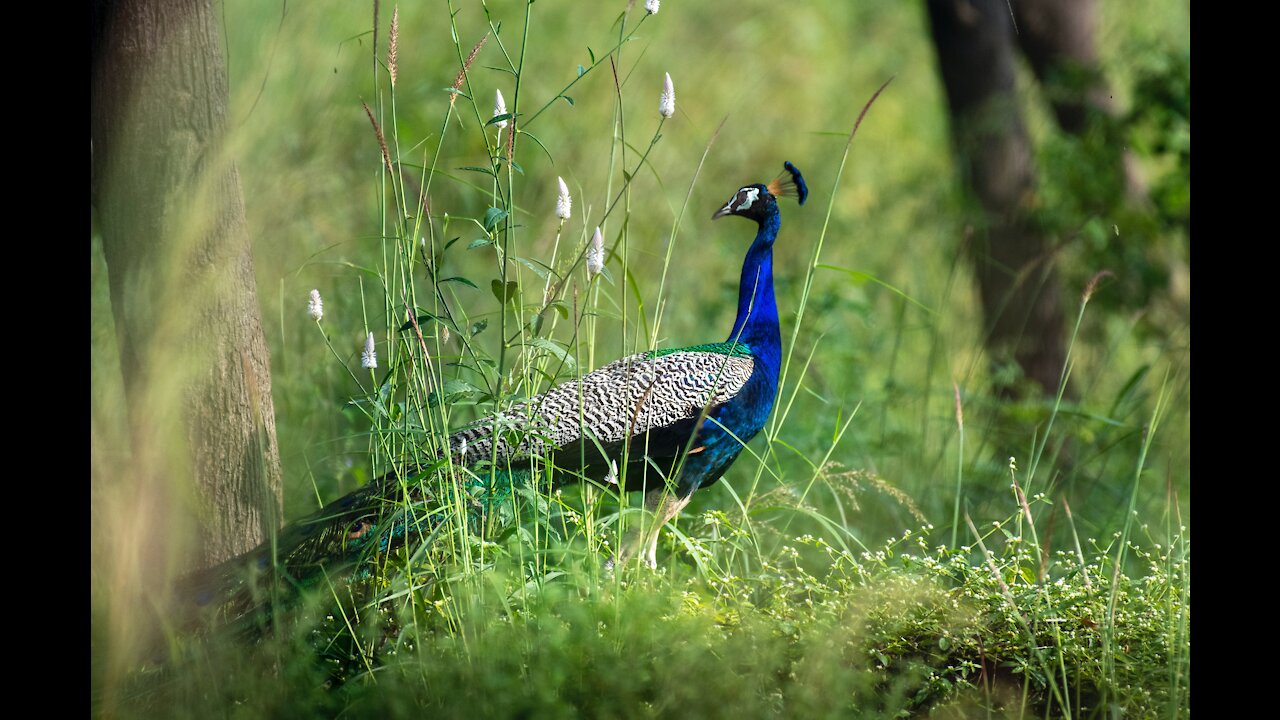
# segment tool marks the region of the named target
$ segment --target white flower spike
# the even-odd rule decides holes
[[[600,228],[597,227],[592,237],[591,244],[586,256],[586,264],[589,277],[595,276],[603,270],[604,264],[604,259],[603,240]]]
[[[505,100],[500,90],[496,90],[495,105],[493,116],[495,117],[509,113],[506,107]],[[508,121],[506,120],[502,120],[494,124],[499,128],[503,128],[507,127]]]
[[[559,188],[559,193],[556,205],[556,216],[562,220],[568,220],[571,216],[572,200],[567,185],[561,177],[557,177]]]
[[[308,311],[311,318],[317,322],[321,320],[323,316],[323,302],[318,289],[312,289],[309,294]]]
[[[673,116],[675,111],[675,96],[673,84],[669,73],[665,73],[665,77],[664,88],[660,100],[659,112],[665,118],[669,118]]]
[[[644,7],[648,15],[653,15],[659,13],[660,0],[646,0]]]
[[[361,356],[361,362],[363,368],[372,370],[377,368],[377,360],[374,335],[371,331],[367,337],[364,349]]]

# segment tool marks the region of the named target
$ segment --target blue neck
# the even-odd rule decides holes
[[[780,329],[774,290],[772,259],[772,248],[781,224],[780,214],[775,208],[760,224],[757,235],[745,258],[741,275],[737,318],[728,340],[743,342],[750,346],[753,354],[766,362],[776,374],[780,358]]]

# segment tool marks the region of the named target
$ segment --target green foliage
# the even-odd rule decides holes
[[[1118,539],[1091,543],[1087,554],[1050,550],[1021,535],[1020,514],[990,526],[981,541],[955,549],[931,544],[928,527],[854,556],[810,535],[795,537],[751,576],[674,573],[600,580],[581,562],[565,564],[565,571],[530,582],[528,570],[501,560],[482,578],[455,583],[447,595],[376,610],[354,626],[338,611],[245,646],[213,642],[166,684],[153,684],[132,707],[176,717],[218,715],[231,706],[248,718],[281,711],[408,717],[424,712],[485,717],[654,717],[675,714],[703,717],[895,717],[927,711],[946,715],[993,711],[998,717],[1048,716],[1157,718],[1185,714],[1189,697],[1189,545],[1181,534],[1168,546],[1132,543],[1128,548],[1147,565],[1141,578],[1114,571]],[[724,542],[703,535],[698,542],[712,552],[724,552]],[[182,703],[212,691],[217,703]]]
[[[1081,288],[1095,272],[1109,268],[1116,275],[1108,292],[1100,294],[1098,301],[1112,311],[1158,306],[1162,316],[1156,321],[1168,325],[1186,323],[1190,303],[1173,276],[1189,263],[1190,207],[1190,51],[1151,41],[1127,43],[1126,53],[1131,66],[1124,75],[1132,98],[1129,110],[1112,115],[1093,111],[1087,115],[1088,126],[1079,136],[1053,132],[1040,142],[1040,221],[1063,242],[1079,247],[1066,264]],[[1167,335],[1172,327],[1150,328]]]

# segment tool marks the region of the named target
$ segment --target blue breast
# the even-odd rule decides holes
[[[763,361],[756,356],[756,365],[748,381],[734,398],[716,410],[708,419],[704,420],[693,446],[704,449],[686,456],[679,484],[682,491],[687,488],[692,491],[715,483],[744,449],[744,445],[759,432],[767,421],[773,407],[777,386],[777,366]]]

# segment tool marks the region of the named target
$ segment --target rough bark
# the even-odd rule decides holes
[[[228,91],[218,21],[210,0],[124,0],[93,3],[92,106],[92,200],[103,243],[126,398],[132,456],[127,478],[115,478],[138,502],[126,510],[136,517],[101,519],[132,527],[138,547],[121,549],[135,554],[141,573],[168,566],[170,572],[220,561],[258,545],[281,522],[280,477],[267,349],[261,324],[239,178],[222,145]],[[184,533],[195,534],[191,555],[180,557]]]
[[[951,114],[953,142],[964,179],[981,206],[973,221],[974,231],[969,248],[983,305],[988,353],[996,364],[1013,359],[1046,393],[1056,391],[1065,359],[1065,322],[1051,242],[1036,224],[1033,211],[1035,200],[1034,154],[1023,120],[1015,85],[1016,55],[1015,34],[1008,4],[1002,0],[927,0],[932,33]]]

